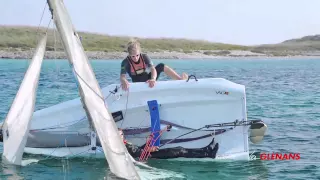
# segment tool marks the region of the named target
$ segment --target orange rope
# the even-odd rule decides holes
[[[160,133],[158,137],[154,140],[153,141],[154,133],[157,133],[155,132],[150,134],[147,139],[146,144],[140,156],[139,161],[145,161],[150,157],[151,149],[150,147],[154,147],[155,142],[159,139],[163,132],[167,130],[167,129],[163,130],[160,130]],[[152,142],[152,146],[151,144]]]
[[[146,158],[147,152],[148,148],[149,149],[153,136],[153,134],[150,134],[147,139],[146,144],[140,156],[139,161],[142,161],[148,159]]]

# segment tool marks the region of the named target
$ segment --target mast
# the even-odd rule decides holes
[[[21,165],[22,158],[29,133],[33,113],[36,99],[36,93],[42,64],[46,46],[47,36],[46,34],[39,42],[32,60],[24,76],[23,80],[12,104],[5,120],[2,127],[3,139],[3,160],[7,163],[18,165]]]
[[[100,88],[90,64],[85,53],[78,35],[73,26],[70,18],[62,0],[47,0],[49,6],[55,23],[62,40],[65,51],[68,57],[68,60],[72,68],[78,82],[79,92],[83,106],[89,121],[93,126],[97,132],[99,138],[111,171],[114,174],[119,177],[127,179],[140,179],[129,153],[121,139],[116,125],[106,105]]]

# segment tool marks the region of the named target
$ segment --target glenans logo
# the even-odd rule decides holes
[[[216,91],[216,94],[227,95],[229,95],[229,92],[225,91]]]
[[[260,160],[300,160],[300,153],[261,153],[260,156]]]
[[[258,160],[256,159],[263,160],[300,160],[301,156],[300,158],[300,153],[260,153],[259,157],[258,159],[254,153],[256,152],[254,152],[249,155],[250,160]]]

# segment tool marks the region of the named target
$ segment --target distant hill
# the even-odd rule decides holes
[[[250,48],[246,46],[228,44],[218,43],[214,43],[206,41],[196,40],[181,39],[159,38],[148,39],[144,38],[138,38],[144,50],[151,51],[164,51],[162,50],[174,51],[187,52],[197,50],[246,50]],[[36,27],[20,26],[0,26],[0,49],[17,48],[24,50],[28,50],[36,46],[36,33],[37,29]],[[86,51],[100,51],[109,52],[124,51],[129,38],[124,36],[112,36],[100,34],[84,32],[78,32],[82,38],[82,42],[84,47]],[[47,50],[53,50],[54,44],[54,34],[52,28],[48,32]],[[41,27],[39,31],[41,32],[45,32],[45,28]],[[61,50],[61,43],[58,44]],[[56,39],[58,39],[60,43],[60,37]],[[56,37],[59,34],[55,33]]]
[[[285,40],[287,41],[282,42],[283,44],[290,43],[294,43],[309,42],[320,42],[320,35],[314,35],[312,36],[305,36],[301,38],[295,39]]]
[[[231,44],[217,43],[202,40],[198,40],[166,38],[137,38],[140,42],[144,51],[147,52],[161,52],[165,51],[174,52],[178,52],[190,54],[195,52],[207,55],[214,55],[231,56],[235,54],[229,51],[235,50],[239,50],[253,53],[253,55],[276,56],[307,55],[305,56],[315,55],[320,57],[320,35],[315,35],[311,36],[307,36],[295,39],[287,40],[277,44],[265,44],[254,46],[247,46]],[[11,55],[2,55],[2,57],[11,57],[18,52],[21,54],[22,52],[29,51],[36,47],[37,27],[27,26],[0,26],[0,51],[5,52],[11,52]],[[126,51],[125,47],[130,37],[122,36],[113,36],[95,33],[85,32],[78,32],[82,39],[82,43],[86,52],[102,52],[106,53],[113,52],[122,52]],[[62,51],[62,44],[57,32],[50,29],[48,30],[47,51],[54,51],[54,47],[56,47],[56,51]],[[39,32],[44,33],[45,31],[45,27],[39,28]],[[20,56],[25,57],[25,54]],[[54,46],[55,42],[56,42],[56,46]]]
[[[320,35],[314,35],[310,36],[307,36],[299,38],[294,39],[290,39],[277,44],[271,44],[256,46],[251,50],[259,52],[261,51],[263,52],[267,52],[271,51],[274,52],[291,53],[295,54],[294,53],[298,54],[302,52],[307,52],[320,51]]]

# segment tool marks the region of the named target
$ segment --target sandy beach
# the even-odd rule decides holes
[[[196,51],[188,53],[180,52],[167,51],[157,52],[142,52],[148,54],[149,57],[153,59],[208,59],[241,58],[264,58],[262,59],[269,58],[300,58],[320,58],[320,53],[316,55],[308,54],[293,55],[281,56],[274,56],[266,54],[260,53],[255,53],[250,51],[236,50],[230,50],[226,51],[219,50],[215,51],[210,51],[210,53],[205,53],[209,51]],[[127,52],[109,52],[91,51],[87,51],[86,53],[89,59],[105,60],[116,59],[123,59],[127,56]],[[34,51],[30,50],[31,51],[12,51],[14,50],[8,51],[0,50],[0,59],[31,59],[33,55]],[[61,51],[60,52],[50,51],[46,51],[45,55],[45,59],[67,59],[65,52]],[[222,52],[228,52],[223,54]]]

